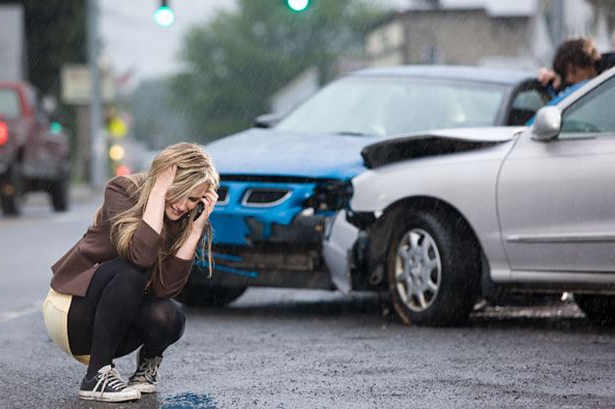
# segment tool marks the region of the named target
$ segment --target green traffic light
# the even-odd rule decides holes
[[[304,11],[308,8],[310,4],[310,0],[286,0],[287,5],[292,11],[296,12],[300,12]]]
[[[172,25],[174,21],[174,13],[170,7],[163,5],[157,9],[154,15],[154,19],[157,24],[162,27],[168,27]]]
[[[61,124],[55,121],[50,123],[50,132],[53,134],[58,134],[62,132],[63,128]]]

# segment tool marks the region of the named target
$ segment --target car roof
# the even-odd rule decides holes
[[[407,65],[400,66],[373,68],[362,69],[349,74],[350,77],[401,77],[433,79],[441,79],[471,81],[499,84],[514,85],[526,80],[536,79],[537,74],[534,72],[523,70],[500,69],[475,66],[449,65]]]

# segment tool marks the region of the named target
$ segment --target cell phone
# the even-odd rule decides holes
[[[193,221],[197,219],[202,213],[204,209],[204,203],[201,201],[199,201],[195,214],[194,218],[193,216]]]

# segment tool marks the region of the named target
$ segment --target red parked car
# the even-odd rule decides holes
[[[51,122],[47,114],[42,108],[37,90],[27,82],[0,82],[0,204],[4,215],[16,215],[20,213],[22,200],[25,194],[32,191],[47,191],[50,195],[52,207],[56,211],[64,211],[68,209],[69,187],[69,157],[70,147],[68,137],[59,126]]]

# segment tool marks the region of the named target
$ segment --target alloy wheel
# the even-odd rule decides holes
[[[441,284],[442,274],[442,263],[436,242],[430,234],[424,230],[415,228],[406,233],[399,242],[395,260],[395,287],[400,298],[410,310],[417,312],[426,311],[436,298]]]

